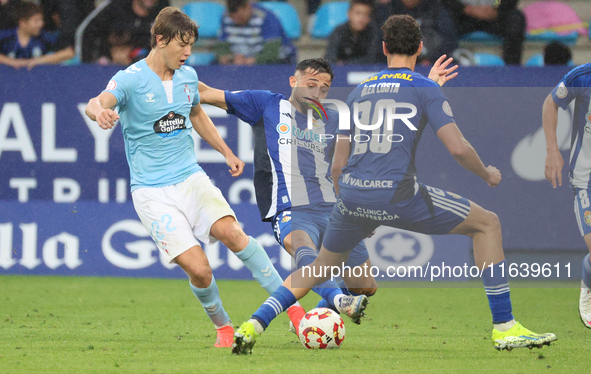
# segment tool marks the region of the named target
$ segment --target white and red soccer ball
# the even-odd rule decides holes
[[[330,349],[337,348],[341,345],[345,338],[345,326],[341,317],[335,312],[327,308],[316,308],[309,311],[301,320],[299,326],[299,336],[300,340],[305,347],[309,349]]]

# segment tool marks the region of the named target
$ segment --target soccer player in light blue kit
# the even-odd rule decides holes
[[[276,240],[294,259],[297,268],[311,264],[317,256],[328,220],[336,199],[330,174],[331,162],[338,124],[338,113],[332,112],[326,117],[313,119],[314,126],[312,130],[307,129],[307,104],[325,98],[333,78],[332,68],[324,59],[306,59],[297,64],[294,75],[288,80],[293,90],[289,99],[280,94],[260,90],[224,91],[210,87],[200,81],[199,88],[203,103],[210,104],[226,110],[252,126],[255,136],[254,165],[254,182],[257,201],[262,221],[271,222]],[[344,276],[344,282],[339,285],[333,281],[329,281],[315,288],[315,292],[323,297],[320,306],[329,307],[349,315],[357,322],[359,315],[351,305],[352,298],[343,296],[373,295],[377,287],[375,280],[370,275],[363,277]],[[353,251],[346,264],[352,268],[356,266],[371,266],[367,250],[362,242]],[[292,331],[297,333],[298,323],[305,313],[293,317],[288,309],[293,326]],[[341,301],[335,305],[335,297]]]
[[[590,201],[591,187],[591,64],[585,64],[574,69],[566,75],[547,97],[543,105],[543,127],[545,135],[547,150],[545,165],[545,176],[551,183],[554,188],[562,184],[562,177],[561,173],[564,162],[558,146],[556,133],[558,116],[558,107],[566,110],[570,103],[575,99],[575,109],[573,117],[569,174],[570,186],[574,195],[574,211],[580,232],[591,254],[591,205]],[[590,257],[588,253],[583,260],[583,267],[579,304],[579,314],[582,322],[587,328],[591,328],[591,266]]]
[[[428,123],[461,166],[481,177],[491,187],[497,186],[501,179],[500,171],[491,166],[485,167],[476,152],[457,127],[449,104],[438,84],[414,72],[416,61],[422,50],[422,37],[418,23],[411,16],[391,16],[382,27],[384,53],[387,57],[388,68],[370,77],[359,85],[349,96],[348,105],[352,109],[355,136],[340,136],[336,146],[334,164],[344,166],[339,182],[339,197],[331,216],[318,257],[311,266],[313,275],[320,274],[324,268],[340,264],[347,259],[352,248],[376,228],[385,225],[427,234],[462,234],[472,237],[476,265],[483,269],[482,277],[493,318],[492,342],[497,350],[524,347],[540,347],[556,339],[554,334],[534,334],[513,319],[507,272],[501,272],[505,264],[500,223],[495,214],[458,195],[418,183],[416,179],[415,155],[420,137]],[[234,353],[250,353],[257,338],[274,318],[276,313],[266,302],[236,331]],[[285,308],[306,294],[311,287],[331,276],[330,272],[319,277],[304,277],[302,270],[296,270],[269,299],[281,300],[280,307]],[[393,120],[393,114],[404,114]],[[362,129],[371,124],[371,129]]]
[[[218,289],[206,256],[197,239],[206,244],[219,240],[239,257],[264,289],[271,293],[281,285],[282,280],[264,250],[255,239],[246,235],[238,224],[234,213],[222,195],[198,164],[191,134],[193,128],[211,146],[224,155],[232,176],[240,176],[245,164],[235,156],[222,139],[214,125],[201,106],[198,90],[198,78],[194,69],[184,65],[198,36],[197,26],[189,17],[176,8],[167,7],[159,13],[152,28],[152,49],[148,57],[117,73],[100,95],[90,100],[85,113],[103,129],[112,129],[119,118],[124,138],[127,159],[130,169],[132,198],[138,216],[161,252],[172,263],[177,263],[189,276],[191,290],[201,303],[216,328],[217,334],[216,347],[227,347],[231,345],[234,331],[230,318],[223,308]]]

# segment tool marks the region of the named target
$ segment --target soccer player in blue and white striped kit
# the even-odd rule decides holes
[[[482,277],[492,316],[493,328],[491,341],[497,350],[525,347],[540,347],[556,339],[555,334],[534,334],[513,319],[507,272],[502,272],[505,263],[500,222],[495,214],[458,195],[418,183],[416,177],[415,156],[420,136],[428,124],[460,165],[482,178],[489,186],[494,187],[501,182],[501,173],[493,166],[485,167],[475,150],[463,136],[456,124],[449,104],[438,83],[414,72],[416,61],[422,50],[422,37],[418,23],[411,16],[397,16],[389,17],[383,27],[383,50],[388,62],[388,68],[366,79],[349,96],[347,104],[351,110],[355,136],[340,135],[336,147],[334,164],[344,166],[339,182],[338,200],[331,215],[320,252],[311,267],[314,275],[322,273],[322,269],[340,264],[347,259],[352,248],[380,225],[385,225],[431,235],[460,234],[472,237],[476,265],[482,269]],[[232,352],[238,354],[249,354],[257,338],[275,317],[277,306],[285,308],[305,295],[311,288],[331,275],[323,274],[317,277],[306,277],[301,270],[296,270],[237,331]],[[447,79],[447,70],[437,79]]]
[[[260,90],[224,91],[210,87],[200,81],[199,89],[203,102],[223,109],[251,125],[255,134],[254,181],[257,202],[263,221],[271,222],[276,240],[294,258],[297,268],[311,264],[316,258],[329,217],[336,200],[331,177],[331,162],[338,124],[338,113],[332,112],[326,117],[313,119],[313,129],[307,129],[307,104],[325,98],[333,78],[332,68],[324,59],[306,59],[297,64],[293,77],[288,80],[293,90],[289,99],[280,94]],[[333,281],[328,281],[313,290],[324,298],[319,306],[328,307],[349,314],[357,323],[359,314],[351,306],[352,298],[343,296],[373,295],[378,287],[372,276],[355,278],[349,274],[339,285]],[[361,242],[353,250],[346,264],[350,267],[363,266],[371,267],[366,247]],[[297,319],[288,311],[296,334],[298,326]]]
[[[282,280],[265,251],[255,239],[246,235],[236,220],[235,214],[218,189],[214,186],[198,163],[191,133],[193,129],[211,146],[224,155],[232,176],[239,176],[243,172],[244,163],[236,157],[226,144],[201,106],[198,88],[199,80],[194,69],[184,65],[198,36],[197,25],[186,15],[176,8],[166,7],[159,13],[152,28],[152,49],[148,57],[117,73],[100,95],[90,100],[85,113],[103,129],[112,129],[119,118],[125,142],[126,157],[130,168],[132,198],[137,214],[159,249],[169,262],[178,264],[190,277],[190,288],[215,326],[217,335],[215,347],[230,347],[234,332],[231,320],[223,307],[216,282],[206,256],[198,240],[207,244],[220,241],[240,258],[265,290],[271,293],[281,285]]]
[[[561,173],[564,162],[558,146],[556,133],[559,107],[565,110],[571,102],[575,99],[575,108],[573,117],[569,174],[570,186],[574,195],[574,211],[580,232],[591,254],[591,205],[590,201],[591,189],[591,63],[587,63],[572,70],[563,78],[547,97],[543,105],[543,127],[545,135],[547,150],[547,154],[545,162],[545,176],[551,183],[554,188],[563,183]],[[590,255],[588,254],[584,257],[579,304],[579,314],[582,322],[587,328],[591,328],[591,268]]]

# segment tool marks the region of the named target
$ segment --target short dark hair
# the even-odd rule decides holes
[[[16,10],[16,20],[18,21],[23,20],[27,20],[37,14],[43,14],[43,9],[38,5],[34,3],[28,2],[21,2],[18,6]]]
[[[227,0],[227,5],[228,13],[231,14],[235,13],[239,9],[247,5],[249,1],[250,0]]]
[[[394,15],[389,17],[381,28],[383,35],[383,39],[386,45],[387,52],[390,54],[396,54],[412,56],[417,53],[422,39],[422,36],[418,22],[412,17],[408,15]]]
[[[309,59],[303,60],[297,64],[295,71],[298,72],[298,71],[303,72],[310,68],[312,73],[318,74],[321,73],[325,73],[329,74],[332,82],[334,75],[331,65],[323,58],[315,58],[313,59]]]
[[[196,42],[199,36],[197,25],[192,21],[190,17],[178,9],[173,7],[164,7],[157,16],[151,29],[151,49],[156,48],[157,44],[157,35],[161,35],[167,45],[174,38],[179,37],[183,43],[188,43],[193,36]]]
[[[554,41],[545,46],[544,51],[544,65],[567,65],[571,61],[572,57],[572,53],[569,47],[562,43],[558,41]]]
[[[350,9],[355,5],[364,5],[368,6],[371,10],[371,12],[373,12],[375,8],[374,1],[372,0],[351,0],[349,9]]]

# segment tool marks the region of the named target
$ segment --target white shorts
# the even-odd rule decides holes
[[[132,197],[135,209],[143,225],[150,234],[159,249],[166,257],[169,263],[173,262],[176,257],[190,248],[199,244],[197,239],[206,244],[216,243],[217,239],[210,235],[212,225],[218,220],[226,216],[231,216],[236,219],[235,214],[223,196],[220,190],[212,184],[208,176],[203,172],[194,173],[184,181],[174,185],[151,188],[147,187],[139,188],[132,192]]]

